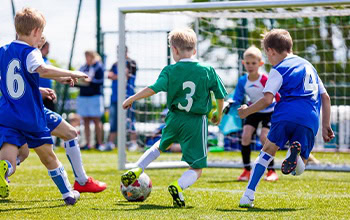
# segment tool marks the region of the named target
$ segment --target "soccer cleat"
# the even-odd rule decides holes
[[[251,199],[247,196],[243,195],[243,196],[240,200],[240,202],[239,207],[244,208],[253,208],[254,206],[253,201],[254,203],[254,199]]]
[[[5,198],[9,196],[9,187],[6,175],[7,174],[8,166],[7,162],[4,160],[0,160],[0,196],[1,198]]]
[[[267,174],[264,179],[266,181],[268,181],[273,182],[278,180],[278,176],[277,173],[273,170],[269,170]]]
[[[80,197],[80,193],[78,191],[74,190],[71,192],[73,193],[73,197],[69,197],[71,196],[65,198],[64,201],[66,205],[72,205],[76,204]]]
[[[237,181],[248,181],[250,177],[250,173],[251,171],[246,169],[245,168],[243,172],[237,179]]]
[[[168,190],[171,195],[173,199],[173,203],[174,207],[181,208],[185,207],[185,202],[184,198],[183,191],[180,186],[179,186],[177,181],[174,182],[168,186]]]
[[[86,185],[80,185],[79,182],[75,181],[74,186],[74,190],[78,191],[79,193],[88,192],[95,193],[103,191],[107,188],[107,184],[103,182],[98,182],[100,181],[96,180],[91,177],[90,176],[85,184]]]
[[[290,153],[289,157],[284,160],[282,164],[281,170],[283,174],[289,174],[294,171],[297,165],[297,159],[299,154],[301,150],[301,146],[299,142],[297,141],[294,141],[290,147]]]
[[[132,184],[137,180],[135,179],[138,179],[142,172],[143,171],[142,168],[136,167],[138,168],[136,168],[129,170],[121,176],[121,181],[123,184],[123,185],[127,187],[128,186]]]

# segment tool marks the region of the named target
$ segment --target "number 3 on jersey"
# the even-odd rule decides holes
[[[6,84],[8,93],[10,97],[14,99],[18,99],[22,97],[25,91],[25,86],[24,81],[22,77],[19,73],[16,72],[16,69],[19,70],[21,69],[19,60],[13,59],[8,66],[8,69],[6,75]]]
[[[193,101],[192,96],[193,96],[195,92],[196,86],[193,82],[189,81],[187,81],[183,83],[183,90],[187,89],[185,88],[190,88],[190,93],[186,94],[186,99],[188,102],[186,106],[185,107],[183,106],[179,103],[178,104],[178,108],[181,110],[186,110],[184,111],[189,112],[193,104]]]
[[[310,66],[306,66],[305,70],[304,87],[304,91],[311,91],[313,95],[312,99],[317,100],[318,92],[319,87],[318,86],[314,72],[314,71]],[[310,79],[311,77],[311,81],[310,83]]]

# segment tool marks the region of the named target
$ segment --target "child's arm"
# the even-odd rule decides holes
[[[328,93],[323,93],[322,95],[321,93],[322,105],[322,132],[323,140],[326,142],[328,142],[334,138],[335,136],[330,124],[331,105],[330,97],[329,97]]]
[[[72,71],[59,68],[55,67],[51,65],[46,65],[40,65],[35,71],[39,73],[40,77],[45,78],[52,78],[63,77],[82,78],[88,78],[88,76],[86,74],[79,71]]]
[[[148,87],[146,87],[134,95],[130,97],[123,102],[123,108],[126,109],[131,107],[133,102],[141,99],[149,97],[155,94],[156,94],[153,90]]]
[[[252,105],[248,107],[247,105],[243,105],[238,109],[238,113],[241,119],[245,118],[250,115],[254,113],[264,109],[270,105],[272,104],[274,97],[273,93],[268,92],[264,93],[264,95],[265,96]]]
[[[222,117],[224,103],[224,99],[216,99],[217,105],[217,109],[213,114],[213,118],[212,116],[211,122],[216,125],[219,125],[221,121]]]

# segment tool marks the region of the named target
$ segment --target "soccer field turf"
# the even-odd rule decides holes
[[[108,188],[104,192],[96,194],[81,194],[81,200],[74,206],[65,206],[58,190],[48,175],[46,170],[32,150],[29,158],[19,166],[17,171],[10,179],[10,196],[6,199],[0,199],[0,219],[280,219],[284,218],[297,219],[349,219],[350,213],[350,173],[338,172],[322,172],[306,171],[301,177],[284,176],[278,171],[280,180],[274,183],[262,181],[257,190],[255,204],[256,208],[250,209],[244,209],[238,208],[239,200],[246,186],[247,182],[236,182],[235,180],[240,173],[241,169],[223,169],[213,168],[205,169],[201,178],[195,184],[185,191],[187,208],[183,209],[176,209],[172,207],[172,201],[167,189],[167,185],[181,176],[185,169],[174,169],[146,170],[153,183],[153,188],[150,196],[145,202],[126,202],[119,190],[120,176],[122,172],[117,170],[117,156],[115,151],[106,153],[94,151],[83,152],[83,161],[88,174],[99,180],[107,182]],[[350,160],[350,154],[315,153],[316,157],[323,162],[335,162],[342,163]],[[62,148],[55,151],[67,170],[71,184],[74,179],[71,167]],[[240,159],[239,152],[209,153],[209,159],[227,159],[231,158]],[[163,154],[159,159],[180,158],[181,154]],[[127,158],[137,159],[141,153],[134,153]],[[277,160],[281,161],[285,153],[278,153]],[[252,160],[256,158],[257,152],[252,155]]]

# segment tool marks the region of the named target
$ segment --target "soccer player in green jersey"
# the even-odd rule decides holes
[[[188,163],[190,167],[178,180],[170,184],[168,189],[173,199],[173,203],[175,207],[185,207],[185,202],[183,194],[183,190],[194,184],[201,175],[203,168],[207,167],[207,116],[212,107],[211,96],[211,92],[214,93],[218,106],[217,111],[214,115],[211,121],[217,125],[221,122],[224,98],[227,94],[226,90],[220,78],[216,73],[213,67],[203,64],[192,58],[197,53],[195,48],[197,40],[195,32],[191,29],[177,29],[170,32],[169,39],[173,58],[176,62],[175,64],[166,66],[161,72],[157,81],[151,86],[145,88],[136,94],[125,100],[123,104],[124,109],[130,108],[133,102],[153,95],[162,91],[167,92],[167,106],[169,110],[165,120],[166,125],[163,130],[161,140],[154,144],[150,149],[146,151],[136,163],[137,167],[124,173],[121,178],[122,183],[126,186],[130,185],[137,179],[147,166],[159,156],[161,151],[167,150],[173,142],[180,143],[182,151],[182,160]]]

